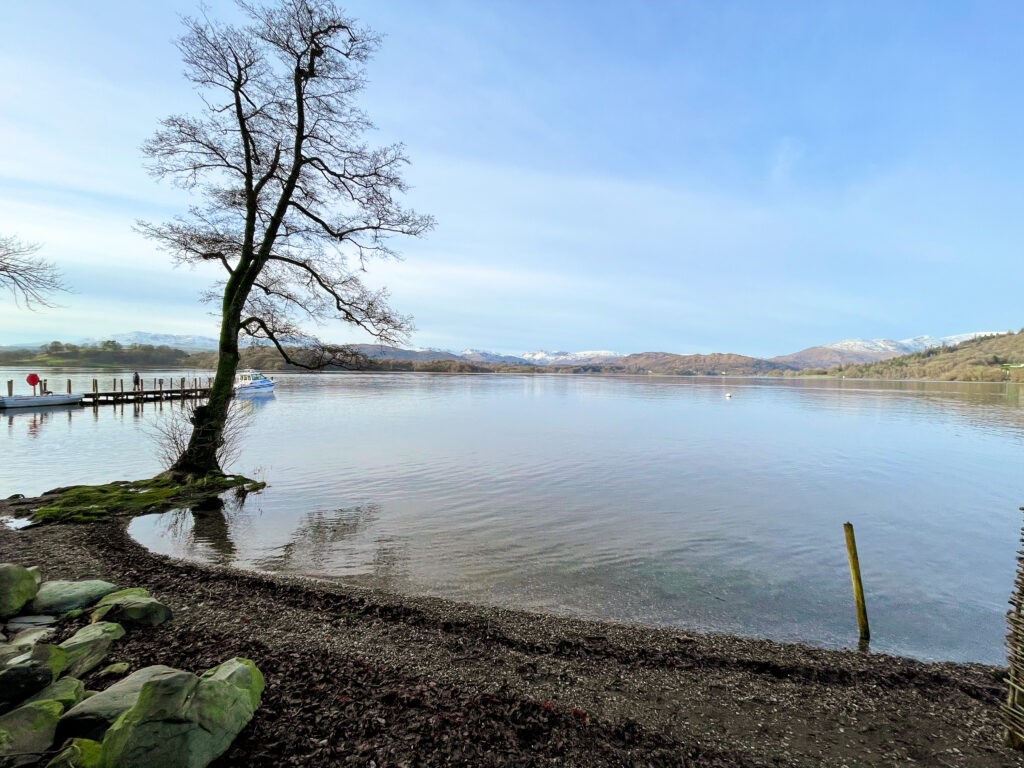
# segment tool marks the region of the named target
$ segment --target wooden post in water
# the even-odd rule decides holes
[[[94,394],[99,392],[98,391],[98,380],[93,378],[92,383],[92,390]],[[98,398],[95,398],[96,402],[98,402]]]
[[[7,392],[8,396],[13,396],[14,381],[12,380],[8,380],[7,383]]]
[[[71,379],[67,379],[67,394],[71,395],[72,391],[72,383]]]
[[[862,581],[854,531],[852,523],[846,522],[844,526],[845,536],[853,588],[856,603],[861,645],[863,650],[866,650],[866,646],[870,639],[870,633]]]
[[[123,378],[121,379],[120,380],[120,390],[122,394],[124,391],[124,382]]]

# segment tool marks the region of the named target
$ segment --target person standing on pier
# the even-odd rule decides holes
[[[137,370],[133,374],[133,391],[139,390],[140,386],[141,379]]]

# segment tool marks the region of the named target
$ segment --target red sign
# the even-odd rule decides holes
[[[39,376],[35,373],[31,373],[26,377],[26,381],[30,386],[34,387],[39,384],[40,380]]]

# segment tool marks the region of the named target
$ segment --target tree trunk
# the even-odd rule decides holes
[[[233,392],[234,380],[239,361],[238,337],[240,318],[240,311],[231,311],[223,317],[219,345],[219,360],[208,403],[195,407],[192,419],[193,429],[188,445],[185,450],[168,471],[173,475],[187,480],[222,473],[217,454],[223,442],[223,433]]]

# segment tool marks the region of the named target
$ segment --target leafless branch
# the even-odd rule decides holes
[[[39,307],[51,307],[56,306],[49,297],[54,293],[68,290],[63,281],[61,273],[53,263],[37,256],[41,246],[35,243],[26,243],[13,236],[0,236],[0,286],[10,290],[16,303],[23,303],[27,309],[33,310]]]

